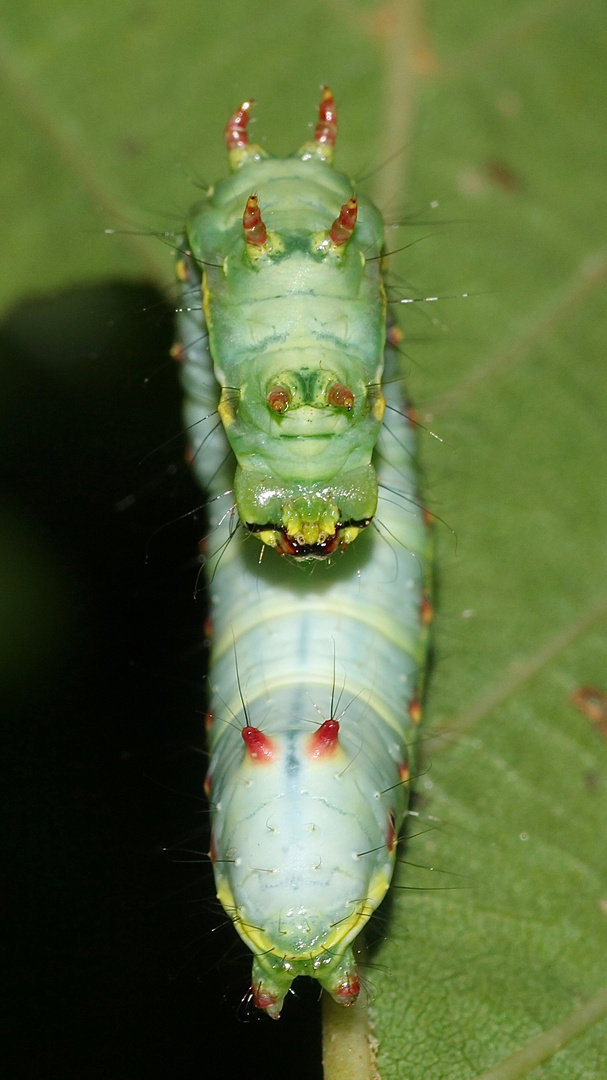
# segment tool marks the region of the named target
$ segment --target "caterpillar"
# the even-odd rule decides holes
[[[209,498],[206,568],[212,629],[207,730],[210,763],[205,784],[213,815],[210,850],[219,901],[253,954],[252,991],[256,1006],[276,1019],[295,977],[310,975],[344,1006],[354,1002],[361,986],[351,945],[388,891],[413,768],[431,603],[428,598],[429,533],[417,489],[414,420],[403,404],[395,333],[387,333],[379,258],[368,275],[365,262],[381,248],[383,229],[379,212],[369,201],[352,195],[352,181],[333,171],[330,158],[337,128],[334,99],[325,87],[314,138],[292,157],[276,160],[245,140],[249,101],[231,116],[225,132],[234,178],[221,181],[191,213],[176,265],[181,297],[175,354],[181,361],[190,459]],[[249,534],[257,532],[272,551],[264,559]],[[264,342],[247,360],[243,339]],[[290,409],[296,414],[287,439],[282,434]],[[383,424],[384,397],[393,420]],[[375,352],[381,331],[382,358]]]

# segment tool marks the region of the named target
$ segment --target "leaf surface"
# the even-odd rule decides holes
[[[76,284],[147,278],[171,286],[172,235],[201,184],[225,174],[222,126],[237,102],[253,94],[258,102],[255,136],[280,153],[301,143],[314,116],[318,83],[330,82],[341,108],[340,168],[360,176],[381,165],[389,150],[402,151],[373,178],[389,222],[417,221],[389,232],[389,250],[424,238],[389,262],[391,299],[469,294],[467,298],[403,305],[404,371],[422,421],[442,442],[421,431],[427,500],[437,519],[437,619],[416,812],[403,858],[435,869],[402,865],[367,971],[382,1080],[504,1080],[508,1077],[593,1080],[603,1075],[607,1025],[601,1004],[607,983],[607,742],[571,701],[580,685],[607,689],[607,545],[605,306],[605,143],[600,123],[604,77],[604,11],[599,3],[443,1],[428,7],[364,3],[244,5],[179,2],[108,3],[93,9],[82,0],[6,0],[0,22],[3,257],[0,302],[4,312],[32,293],[48,295]],[[560,1025],[562,1049],[504,1062]],[[165,243],[145,235],[106,235],[105,229],[166,232]],[[566,1024],[574,1015],[584,1019],[574,1038]]]

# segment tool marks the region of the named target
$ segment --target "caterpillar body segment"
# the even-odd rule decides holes
[[[333,97],[325,87],[314,139],[289,158],[276,159],[248,141],[247,124],[251,102],[246,102],[228,121],[226,138],[233,175],[218,182],[192,210],[187,223],[185,245],[201,272],[201,332],[207,333],[216,379],[221,389],[219,412],[236,461],[234,489],[241,522],[265,543],[296,558],[323,558],[352,541],[372,520],[377,506],[377,480],[371,457],[382,423],[384,403],[380,389],[387,314],[380,264],[385,232],[380,212],[363,195],[354,196],[350,179],[330,166],[337,122]],[[185,367],[197,364],[194,354],[188,353]]]

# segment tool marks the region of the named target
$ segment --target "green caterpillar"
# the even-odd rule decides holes
[[[252,1000],[275,1019],[296,976],[313,976],[341,1004],[352,1004],[360,985],[352,944],[389,889],[402,821],[406,812],[416,739],[431,607],[427,596],[429,542],[415,471],[415,424],[404,406],[393,333],[386,343],[385,306],[378,259],[384,228],[372,204],[352,198],[350,183],[328,165],[335,136],[335,103],[325,88],[315,138],[297,156],[270,160],[259,148],[246,144],[249,101],[230,118],[226,134],[235,177],[221,181],[192,214],[178,259],[181,305],[178,321],[190,456],[208,498],[210,536],[214,539],[206,562],[211,626],[209,765],[206,786],[212,809],[211,857],[218,895],[236,930],[253,952]],[[233,529],[233,479],[239,515],[249,529],[283,554],[320,558],[341,546],[347,549],[335,565],[309,572],[271,553],[262,562],[249,536]],[[385,356],[387,405],[393,410],[390,430],[381,421],[385,405],[379,382]],[[365,529],[353,547],[346,546],[377,510],[380,528]],[[206,327],[196,303],[203,290]]]
[[[203,311],[215,375],[220,388],[219,413],[237,464],[234,479],[236,505],[242,523],[268,545],[297,558],[322,558],[349,544],[372,519],[377,507],[377,477],[371,459],[384,414],[384,399],[380,390],[386,329],[386,302],[380,267],[385,228],[380,213],[367,198],[353,196],[351,180],[331,168],[337,126],[335,104],[330,89],[324,88],[314,137],[290,158],[276,159],[248,141],[247,128],[252,101],[246,101],[229,119],[225,133],[233,176],[218,182],[193,209],[186,224],[186,246],[202,272]]]

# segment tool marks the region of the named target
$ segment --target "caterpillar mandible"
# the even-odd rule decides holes
[[[326,191],[339,203],[351,182],[334,173],[327,158],[336,133],[335,102],[325,87],[315,139],[293,158],[273,159],[245,142],[248,102],[230,118],[225,134],[232,163],[245,162],[232,180],[221,181],[193,213],[176,263],[181,295],[176,355],[181,359],[191,459],[209,497],[209,548],[206,565],[212,626],[208,736],[210,761],[206,784],[212,810],[211,854],[218,897],[241,937],[254,953],[252,985],[255,1004],[276,1019],[294,977],[312,975],[337,1001],[347,1005],[356,999],[360,983],[351,946],[390,886],[398,837],[407,806],[431,609],[428,597],[429,537],[417,491],[414,424],[403,405],[396,348],[386,339],[384,297],[378,263],[366,278],[367,251],[376,252],[383,232],[379,210],[364,200],[352,272],[336,238],[352,231],[352,198],[344,200],[323,238],[310,241],[310,224],[322,216]],[[296,558],[280,558],[272,551],[262,561],[250,535],[252,510],[273,507],[260,523],[281,526],[260,532],[264,542]],[[258,333],[263,342],[272,327],[272,348],[245,358],[241,343]],[[333,534],[323,517],[333,497],[353,526],[332,517]],[[373,516],[377,499],[377,519],[350,547],[348,531]],[[337,546],[345,549],[335,562],[305,563],[305,557],[324,555]],[[290,439],[278,434],[274,423],[287,420],[290,407],[296,415]],[[386,371],[384,394],[394,420],[381,425],[384,348]],[[319,325],[333,328],[325,360],[319,345]],[[280,237],[262,225],[252,187]],[[259,266],[281,280],[270,297]],[[347,364],[334,344],[339,327],[348,343]],[[354,355],[374,357],[372,371],[351,362]],[[235,501],[249,531],[234,526]],[[278,459],[272,439],[289,446]],[[293,532],[293,513],[305,519]],[[289,259],[272,261],[282,247]],[[375,356],[381,330],[382,357]],[[215,237],[202,248],[201,235]]]

